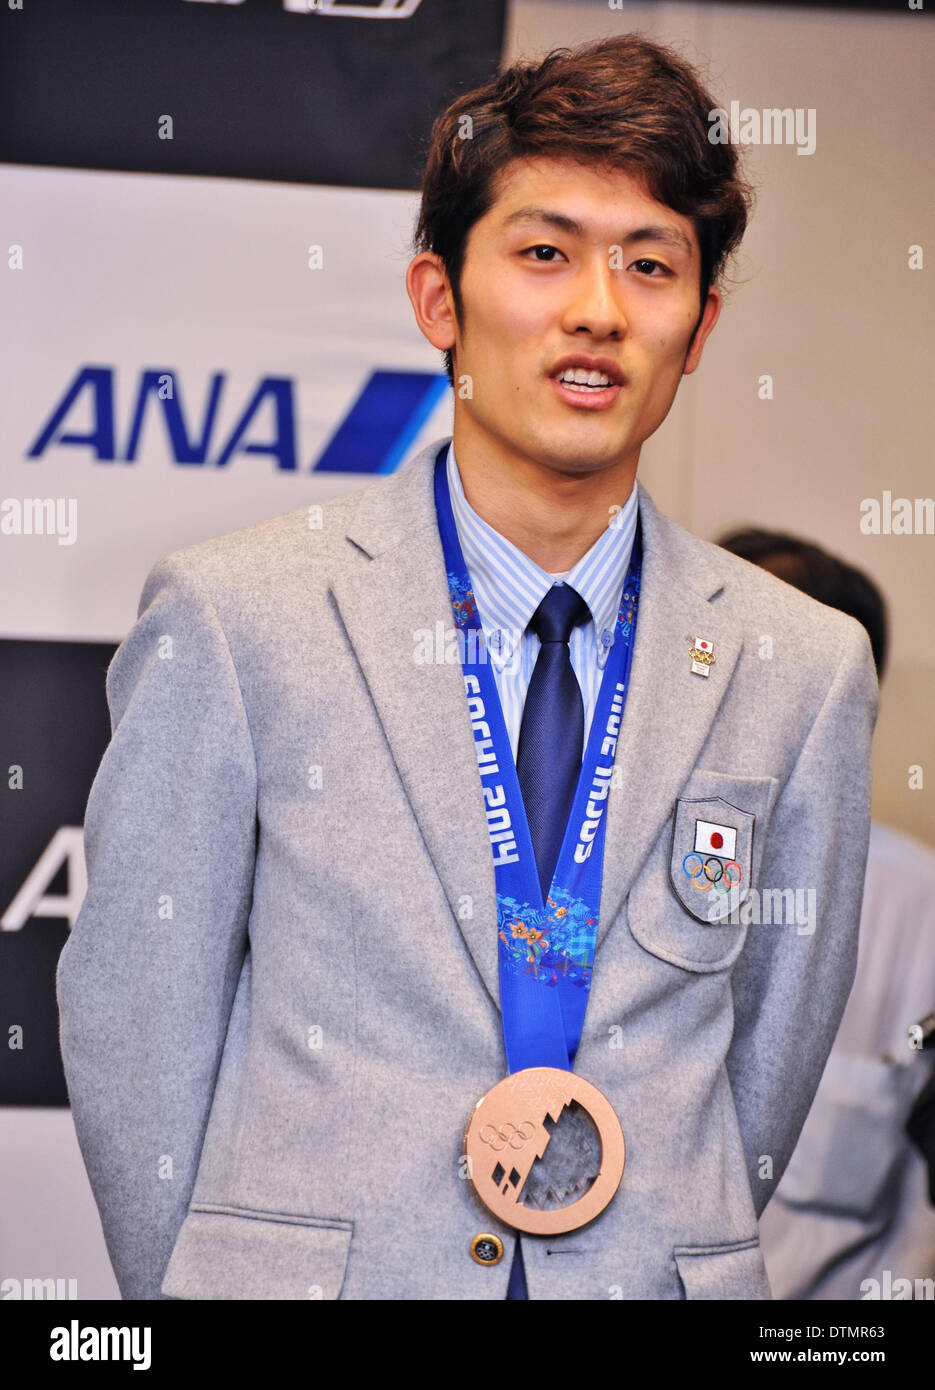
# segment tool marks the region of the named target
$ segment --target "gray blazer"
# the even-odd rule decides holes
[[[115,655],[106,680],[114,733],[89,796],[85,830],[90,888],[57,970],[61,1044],[76,1129],[122,1296],[131,1299],[504,1299],[515,1235],[481,1208],[460,1164],[464,1127],[475,1101],[503,1076],[494,870],[460,666],[416,661],[420,631],[452,624],[432,491],[435,443],[398,472],[314,509],[304,508],[168,555],[148,575],[136,624]],[[593,1223],[560,1237],[522,1237],[530,1299],[769,1299],[757,1220],[780,1177],[805,1119],[852,984],[869,824],[869,755],[877,684],[864,628],[663,518],[640,487],[645,569],[632,674],[607,814],[602,904],[593,983],[575,1068],[611,1099],[627,1139],[627,1164],[617,1196]],[[682,867],[699,819],[735,826],[747,908],[717,922]],[[507,1254],[496,1266],[475,1263],[468,1247],[481,1231],[500,1234]],[[694,638],[711,641],[716,659],[706,679],[690,671]]]

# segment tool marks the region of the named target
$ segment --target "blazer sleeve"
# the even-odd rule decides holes
[[[170,556],[153,567],[144,588],[137,622],[114,656],[106,677],[112,736],[89,795],[84,825],[89,889],[59,960],[56,979],[62,1056],[76,1131],[121,1294],[126,1299],[156,1299],[193,1187],[230,1013],[246,949],[256,847],[256,763],[237,673],[215,609],[182,559]]]
[[[733,971],[734,1031],[726,1062],[740,1127],[756,1213],[759,1218],[786,1167],[808,1113],[845,1008],[856,971],[858,936],[870,826],[871,739],[877,710],[877,680],[867,633],[857,622],[847,618],[847,634],[834,678],[773,811],[761,864],[760,889],[814,891],[815,925],[750,923],[746,945]]]

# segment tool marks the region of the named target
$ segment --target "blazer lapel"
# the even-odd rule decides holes
[[[615,759],[621,777],[608,802],[598,946],[616,920],[633,883],[698,758],[728,686],[742,647],[742,637],[720,614],[713,600],[725,585],[711,549],[660,514],[640,484],[639,501],[644,553],[640,600],[630,682]],[[715,660],[706,679],[692,672],[689,652],[696,636],[712,641]]]
[[[423,839],[467,947],[494,1003],[499,1007],[496,885],[483,799],[460,663],[419,662],[420,633],[439,634],[440,651],[444,653],[444,637],[453,627],[447,579],[434,506],[433,473],[440,442],[424,450],[397,473],[362,490],[346,536],[359,551],[332,580],[331,590],[366,682]]]
[[[418,633],[446,634],[452,627],[448,586],[434,508],[433,463],[445,440],[429,446],[395,474],[360,491],[346,537],[356,548],[330,587],[368,687],[419,828],[464,941],[495,1005],[499,1008],[496,886],[460,662],[417,661]],[[742,649],[742,637],[719,616],[714,600],[724,584],[710,549],[660,514],[642,486],[638,488],[644,552],[641,597],[630,684],[615,760],[621,776],[608,804],[598,946],[618,917],[629,890],[699,756]],[[696,636],[711,640],[716,660],[707,679],[691,673],[689,651]]]

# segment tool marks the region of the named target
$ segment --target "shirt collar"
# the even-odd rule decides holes
[[[468,503],[463,490],[452,441],[447,452],[446,470],[453,515],[465,563],[471,579],[492,664],[501,669],[507,664],[534,613],[554,581],[551,575],[481,518]],[[603,669],[615,637],[617,612],[634,541],[638,509],[637,489],[634,483],[629,498],[598,539],[568,573],[564,580],[580,594],[590,609],[597,646],[597,664]]]

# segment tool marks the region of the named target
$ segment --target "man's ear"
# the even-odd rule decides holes
[[[690,344],[683,368],[683,374],[690,374],[696,369],[700,362],[703,348],[708,336],[715,326],[721,310],[722,298],[719,291],[714,288],[709,288],[704,310]]]
[[[456,339],[456,319],[452,290],[441,258],[433,252],[422,252],[411,261],[406,274],[406,287],[420,331],[437,350],[446,351],[454,348]]]

